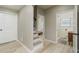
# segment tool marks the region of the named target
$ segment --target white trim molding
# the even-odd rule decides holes
[[[29,52],[27,53],[31,53],[31,50],[24,45],[21,41],[17,40],[26,50],[27,51]]]

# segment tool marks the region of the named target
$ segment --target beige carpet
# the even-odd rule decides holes
[[[22,44],[20,44],[16,41],[11,41],[13,42],[3,43],[5,44],[0,44],[0,53],[26,53],[27,51],[20,45]]]

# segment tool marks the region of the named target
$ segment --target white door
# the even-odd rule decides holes
[[[17,38],[17,15],[14,13],[12,13],[0,12],[0,44],[4,43],[18,39]]]

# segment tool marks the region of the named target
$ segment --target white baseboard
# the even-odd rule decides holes
[[[29,52],[27,53],[31,53],[31,50],[24,45],[21,41],[17,40],[26,50],[27,51]]]
[[[50,40],[46,39],[44,40],[55,44],[58,42]]]
[[[30,53],[34,52],[32,49],[32,51],[21,42],[22,41],[17,40],[26,50],[26,52],[27,50],[29,54]],[[55,43],[56,45],[56,42],[54,41],[45,39],[45,41],[52,42],[50,43]]]

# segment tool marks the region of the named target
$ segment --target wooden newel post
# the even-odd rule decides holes
[[[73,46],[73,33],[72,32],[68,32],[68,44]]]

